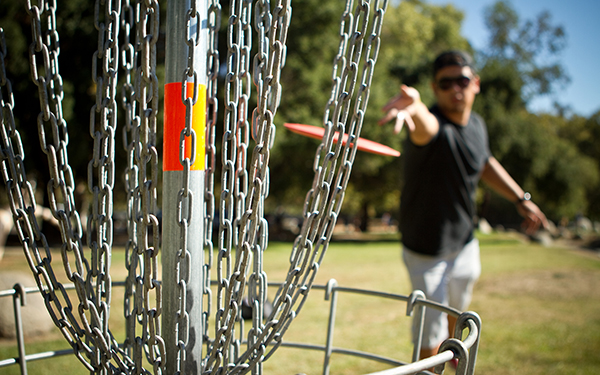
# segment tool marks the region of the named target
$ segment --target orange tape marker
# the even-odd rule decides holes
[[[181,97],[181,82],[174,82],[165,85],[164,99],[164,105],[163,164],[163,171],[183,171],[183,167],[180,162],[180,141],[181,133],[185,126],[186,109]],[[197,101],[192,110],[192,127],[195,132],[196,138],[195,161],[191,166],[191,170],[205,170],[205,137],[206,115],[206,86],[201,84],[198,86],[198,96]],[[191,158],[191,145],[192,137],[185,137],[185,151],[184,156]],[[188,83],[186,89],[187,93],[187,97],[193,97],[194,86],[193,83]]]

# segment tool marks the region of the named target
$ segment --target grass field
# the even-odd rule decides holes
[[[471,310],[476,311],[483,320],[481,345],[475,374],[546,374],[596,374],[600,369],[600,259],[597,253],[564,247],[545,247],[523,241],[514,234],[479,235],[481,241],[483,274],[476,288]],[[411,350],[409,332],[410,318],[405,317],[403,303],[365,297],[341,296],[338,308],[334,346],[366,351],[409,361]],[[330,247],[315,282],[322,285],[333,278],[342,286],[405,294],[410,292],[408,278],[400,257],[400,245],[396,242],[333,242]],[[286,335],[284,341],[324,344],[328,310],[323,291],[313,290],[305,306]],[[321,374],[323,353],[287,348],[280,348],[272,358],[264,364],[265,374]],[[73,355],[60,358],[33,362],[29,366],[29,374],[87,374]],[[287,271],[287,265],[291,243],[271,243],[265,257],[265,267],[271,281],[281,281]],[[385,365],[340,355],[333,355],[330,374],[362,374],[384,369]],[[60,334],[52,334],[42,339],[27,339],[27,353],[67,348]],[[0,270],[25,268],[22,253],[11,249],[0,264]],[[4,340],[0,342],[0,360],[17,355],[14,341]],[[121,307],[117,305],[112,308],[111,325],[116,332],[122,327]],[[121,251],[114,251],[112,270],[123,278],[126,273],[119,271],[124,257]],[[0,370],[2,374],[19,374],[18,367],[13,366]]]

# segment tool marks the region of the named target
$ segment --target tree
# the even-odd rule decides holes
[[[77,142],[70,145],[68,150],[70,163],[76,175],[85,181],[87,173],[88,152],[92,146],[89,134],[89,111],[95,99],[93,84],[91,76],[91,64],[92,56],[98,45],[98,40],[93,20],[94,9],[84,1],[70,1],[61,3],[56,12],[56,25],[60,40],[56,41],[60,49],[59,61],[64,95],[62,102],[63,116],[67,123],[71,142]],[[12,82],[15,103],[14,112],[16,124],[21,134],[26,157],[25,163],[29,178],[36,180],[39,190],[44,192],[47,182],[50,178],[48,168],[39,166],[46,162],[47,158],[40,150],[38,136],[38,115],[40,111],[38,88],[32,83],[29,62],[32,26],[31,18],[27,13],[24,1],[1,2],[0,9],[0,25],[4,28],[6,36],[7,52],[6,68],[8,77]],[[41,54],[37,54],[38,66],[42,66]],[[48,204],[45,200],[39,203]]]
[[[293,4],[293,14],[288,34],[286,63],[283,69],[281,78],[283,89],[281,104],[276,117],[277,133],[270,160],[270,197],[267,203],[273,212],[277,207],[284,207],[286,211],[300,212],[306,194],[311,186],[314,173],[312,167],[318,142],[287,131],[282,125],[286,122],[309,124],[319,126],[323,123],[323,113],[331,91],[332,62],[339,44],[339,23],[344,7],[344,2],[332,1],[308,0]]]
[[[561,135],[559,129],[563,129],[571,120],[548,114],[537,115],[523,111],[516,114],[507,113],[502,117],[494,118],[495,123],[502,125],[494,129],[494,137],[490,137],[491,146],[496,157],[500,159],[515,179],[525,190],[530,192],[550,219],[557,221],[564,217],[570,218],[581,213],[587,213],[588,202],[588,193],[597,190],[600,175],[597,163],[593,158],[582,153],[574,142]],[[483,203],[481,214],[491,222],[513,225],[518,225],[521,221],[512,205],[498,196],[487,194],[483,196],[487,198]]]
[[[564,129],[570,121],[559,114],[532,114],[527,109],[528,102],[533,98],[550,94],[568,82],[568,77],[560,62],[560,53],[565,45],[565,33],[562,27],[553,25],[549,12],[542,12],[535,19],[522,22],[508,1],[499,1],[485,10],[486,24],[491,34],[488,48],[478,54],[480,61],[481,92],[475,103],[475,110],[484,116],[487,122],[491,148],[492,152],[520,184],[533,195],[535,199],[550,218],[557,220],[564,216],[571,217],[578,213],[585,212],[588,204],[588,192],[597,186],[599,173],[592,155],[582,153],[576,144],[557,129]],[[519,223],[519,219],[511,204],[501,202],[499,197],[486,193],[481,195],[487,197],[482,208],[482,213],[492,221]]]
[[[596,175],[600,175],[600,150],[597,145],[600,140],[600,110],[587,119],[580,116],[574,116],[569,119],[562,122],[557,130],[557,135],[561,138],[567,140],[577,148],[578,152],[589,158],[589,171],[596,171]],[[586,197],[587,209],[580,209],[580,213],[586,214],[591,218],[595,220],[600,220],[600,182],[598,178],[595,184],[587,185]]]
[[[515,66],[524,81],[521,90],[521,95],[525,102],[536,96],[549,94],[558,86],[567,84],[569,80],[564,68],[560,62],[560,53],[566,45],[566,33],[562,27],[553,25],[551,14],[547,11],[543,11],[533,20],[525,20],[522,24],[518,15],[508,0],[501,0],[486,8],[484,14],[485,22],[491,35],[487,49],[480,52],[486,63],[500,62]]]
[[[372,84],[369,105],[365,118],[361,136],[386,144],[400,150],[404,135],[396,136],[390,126],[379,127],[375,125],[381,114],[380,109],[388,99],[397,93],[400,83],[404,82],[422,87],[426,97],[432,97],[428,87],[430,69],[428,63],[438,53],[451,47],[470,48],[467,42],[460,34],[460,25],[463,14],[451,5],[440,7],[414,0],[389,6],[385,16],[380,53]],[[277,122],[302,122],[320,125],[331,87],[331,75],[333,58],[339,42],[338,31],[342,9],[339,2],[319,2],[318,8],[310,1],[295,4],[290,34],[286,64],[282,77],[284,94]],[[343,211],[347,216],[374,212],[379,213],[397,211],[400,159],[360,153],[356,159],[346,196]],[[312,163],[317,142],[279,132],[272,155],[271,173],[272,189],[271,198],[278,204],[289,203],[292,196],[304,198],[300,191],[307,191],[312,180]],[[295,158],[286,158],[286,154]],[[293,185],[287,188],[283,184]],[[286,178],[277,179],[278,175]]]

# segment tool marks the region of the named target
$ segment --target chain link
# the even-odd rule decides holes
[[[222,172],[221,177],[222,189],[220,198],[219,247],[216,272],[217,286],[215,324],[215,336],[206,359],[205,372],[217,373],[231,362],[231,340],[234,335],[235,322],[240,310],[245,281],[244,276],[246,270],[234,269],[232,252],[235,248],[238,259],[248,258],[243,256],[238,246],[236,234],[239,223],[240,210],[244,203],[247,184],[245,164],[248,139],[246,133],[247,103],[250,88],[247,83],[249,64],[249,51],[251,47],[251,35],[248,31],[251,12],[251,3],[246,0],[238,0],[230,2],[230,14],[227,31],[227,74],[225,80],[225,116],[221,154],[222,154]],[[238,276],[242,278],[244,282],[240,283]],[[212,145],[206,150],[212,150],[214,146]],[[212,131],[209,123],[208,131]],[[207,142],[211,141],[207,136]]]
[[[256,144],[254,149],[250,168],[252,180],[248,197],[247,209],[243,216],[243,221],[240,226],[240,238],[248,243],[254,258],[253,271],[249,279],[249,300],[253,309],[252,329],[248,332],[248,349],[237,361],[238,364],[247,361],[249,368],[255,373],[262,373],[262,363],[268,343],[264,335],[270,331],[269,326],[275,324],[272,320],[263,323],[264,306],[267,299],[267,276],[262,267],[262,256],[268,245],[268,225],[264,217],[264,202],[269,190],[269,173],[268,166],[271,148],[274,141],[276,128],[273,122],[280,102],[281,94],[280,74],[285,62],[286,42],[291,16],[291,1],[277,1],[271,13],[271,4],[267,1],[256,1],[256,21],[255,28],[258,32],[258,50],[254,60],[254,83],[257,87],[257,104],[252,117],[252,134]]]
[[[128,358],[135,358],[135,362],[131,364],[131,368],[136,368],[141,362],[141,346],[136,335],[136,325],[144,320],[138,318],[138,311],[143,311],[141,301],[143,297],[141,284],[143,269],[143,254],[139,250],[137,233],[138,223],[136,219],[136,212],[140,210],[133,206],[136,202],[136,189],[139,185],[139,171],[135,156],[136,145],[139,140],[139,117],[137,117],[137,106],[135,86],[135,75],[138,70],[137,57],[141,45],[136,26],[139,22],[139,15],[138,6],[130,0],[124,0],[121,15],[121,35],[122,41],[120,49],[121,57],[121,66],[124,78],[121,88],[121,105],[125,112],[125,120],[123,128],[123,146],[127,153],[127,164],[124,171],[124,183],[127,196],[127,225],[128,239],[125,249],[125,265],[128,272],[125,285],[124,300],[124,311],[126,335],[123,347]]]
[[[204,219],[204,247],[205,253],[204,278],[204,309],[202,318],[203,340],[207,347],[206,352],[210,352],[212,347],[209,335],[209,321],[212,310],[211,272],[213,265],[213,254],[214,250],[213,237],[213,225],[215,217],[215,208],[214,175],[216,171],[216,129],[218,118],[218,100],[217,93],[218,89],[217,82],[220,66],[218,44],[218,34],[221,23],[221,6],[218,0],[210,0],[209,4],[207,22],[208,20],[207,63],[207,115],[205,140],[206,144],[205,176]]]
[[[47,155],[51,178],[48,184],[48,196],[51,213],[60,225],[63,242],[61,253],[67,276],[76,286],[79,300],[78,313],[79,324],[71,321],[77,331],[75,349],[80,359],[87,367],[106,372],[109,367],[111,355],[109,348],[110,342],[107,338],[108,309],[106,303],[98,293],[101,288],[103,292],[109,291],[105,296],[110,296],[110,286],[106,287],[98,278],[99,273],[97,268],[90,268],[83,255],[81,239],[83,233],[79,216],[75,208],[75,202],[73,197],[74,185],[72,173],[68,164],[67,153],[68,135],[66,122],[62,116],[62,79],[59,72],[58,56],[60,51],[58,44],[59,38],[56,29],[56,2],[40,2],[41,9],[28,3],[27,7],[32,20],[32,43],[30,47],[30,59],[32,79],[38,87],[41,111],[38,117],[38,132],[42,151]],[[46,282],[51,280],[52,288],[48,288],[50,293],[57,288],[63,289],[56,280],[48,257],[42,267],[38,266],[37,271],[44,275]],[[69,264],[70,254],[74,255],[77,269],[73,273]],[[47,134],[52,134],[52,143],[47,142]],[[64,294],[67,304],[70,305],[69,297]],[[57,321],[57,316],[51,312],[51,316]],[[75,319],[69,308],[68,315]],[[41,291],[44,287],[42,283],[38,283]],[[97,263],[92,262],[92,267],[97,267]],[[85,337],[85,344],[80,340]],[[83,359],[82,351],[87,358]],[[39,64],[43,60],[43,67]],[[41,55],[43,59],[37,58]]]
[[[107,343],[111,342],[108,327],[108,319],[110,308],[110,293],[111,289],[110,266],[113,232],[113,195],[115,168],[115,135],[117,124],[117,111],[116,98],[119,54],[118,41],[121,6],[119,0],[114,2],[96,0],[94,25],[98,32],[98,49],[94,54],[92,70],[92,77],[96,87],[96,101],[90,112],[90,135],[94,141],[93,156],[88,165],[88,188],[93,197],[91,213],[88,217],[87,228],[87,243],[91,251],[92,275],[97,278],[96,287],[102,313],[106,315],[102,320],[102,334]],[[101,362],[105,367],[104,371],[108,374],[108,358],[101,358]]]
[[[361,1],[351,14],[352,1],[349,0],[342,18],[338,54],[334,61],[332,93],[326,108],[324,123],[326,132],[315,158],[315,175],[312,188],[307,195],[304,210],[304,220],[300,235],[296,238],[290,259],[290,266],[287,278],[278,291],[273,304],[273,312],[261,330],[254,332],[253,344],[239,361],[247,360],[251,367],[256,363],[267,360],[277,349],[285,332],[304,304],[317,272],[325,254],[338,216],[356,152],[356,142],[352,141],[358,138],[363,121],[374,67],[379,49],[379,38],[383,16],[388,2],[379,0],[374,8],[373,25],[367,35],[371,6],[369,2]],[[336,132],[344,133],[350,116],[350,125],[348,129],[349,140],[346,146],[332,141]],[[358,89],[356,86],[365,36],[367,36],[366,50],[362,77]],[[269,78],[255,79],[260,82],[269,81]],[[267,353],[265,348],[269,345],[273,345]]]
[[[78,317],[73,314],[73,306],[62,284],[58,282],[51,266],[52,256],[47,242],[40,230],[35,217],[36,205],[32,187],[27,178],[23,163],[24,156],[19,134],[15,126],[12,110],[14,103],[11,88],[2,63],[2,86],[7,88],[8,103],[2,96],[2,152],[3,178],[8,188],[9,200],[19,238],[22,243],[26,258],[32,271],[51,317],[74,350],[76,355],[89,370],[106,373],[112,366],[111,337],[108,331],[108,306],[110,302],[110,278],[105,267],[107,256],[100,255],[101,261],[92,263],[91,269],[83,255],[81,242],[82,230],[80,218],[75,208],[73,175],[67,159],[68,136],[66,123],[62,114],[63,87],[58,64],[60,50],[58,33],[56,29],[56,5],[54,1],[41,2],[40,7],[28,1],[26,10],[32,19],[32,41],[29,51],[32,79],[38,88],[41,111],[37,119],[41,150],[47,155],[51,178],[48,184],[48,196],[52,215],[59,225],[63,242],[61,255],[67,277],[75,284],[79,300]],[[2,62],[7,52],[2,34]],[[75,271],[70,268],[69,257],[75,257]],[[47,134],[52,134],[51,139],[47,139]]]
[[[137,0],[132,2],[123,0],[123,13],[129,17],[122,17],[121,26],[125,33],[121,47],[123,58],[122,65],[126,76],[122,89],[122,105],[126,111],[124,133],[125,147],[128,154],[128,163],[125,173],[125,183],[128,196],[128,224],[129,240],[126,247],[126,264],[128,275],[126,283],[125,310],[127,330],[125,347],[129,357],[134,361],[133,374],[150,373],[143,367],[143,357],[151,364],[154,374],[161,374],[165,372],[166,346],[161,334],[160,323],[162,308],[161,285],[158,278],[159,228],[157,200],[158,164],[157,137],[156,133],[159,98],[159,86],[156,71],[156,45],[159,35],[159,3],[155,0]],[[135,39],[132,44],[131,38],[133,28]]]
[[[200,78],[195,68],[194,59],[196,55],[195,49],[199,48],[201,29],[201,18],[198,0],[191,0],[191,6],[186,15],[186,38],[185,42],[188,47],[188,59],[181,84],[182,90],[181,99],[186,108],[185,121],[185,126],[180,135],[180,163],[183,167],[182,186],[178,194],[177,211],[178,224],[180,229],[180,242],[177,257],[177,267],[176,276],[180,305],[175,316],[177,337],[177,361],[176,374],[185,374],[186,348],[189,340],[190,320],[187,303],[186,288],[190,281],[191,265],[191,255],[188,243],[188,232],[192,219],[193,193],[190,187],[190,173],[196,157],[197,137],[193,126],[193,107],[198,100],[199,82]],[[189,138],[190,150],[190,157],[184,155],[186,138]],[[188,88],[189,84],[193,85],[193,93],[190,98]]]
[[[264,215],[264,200],[268,193],[268,168],[269,154],[275,134],[273,120],[280,101],[281,86],[279,81],[281,69],[285,62],[285,44],[291,13],[290,2],[279,2],[272,10],[269,1],[257,1],[255,7],[255,29],[258,35],[258,49],[253,61],[253,82],[257,88],[257,106],[253,113],[251,129],[247,119],[250,90],[250,49],[252,44],[251,7],[247,0],[231,3],[231,13],[228,25],[228,50],[225,95],[226,106],[222,152],[222,187],[220,208],[219,255],[217,262],[217,298],[216,331],[211,352],[207,361],[206,372],[217,373],[224,370],[228,373],[262,372],[261,360],[265,351],[262,334],[265,330],[262,308],[266,299],[266,275],[262,269],[262,252],[266,249],[268,240],[268,227]],[[253,325],[248,334],[248,348],[245,353],[241,353],[241,339],[235,339],[234,324],[240,313],[241,302],[247,282],[249,287],[248,298],[253,310]],[[250,165],[246,162],[250,134],[256,143]],[[240,335],[244,331],[242,325]]]

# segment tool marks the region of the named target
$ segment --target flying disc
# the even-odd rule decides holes
[[[381,155],[399,157],[401,152],[387,146],[364,138],[358,138],[356,145],[358,150]],[[303,124],[285,123],[284,126],[292,132],[312,138],[318,139],[322,139],[325,133],[325,129],[321,127]],[[345,145],[349,137],[348,134],[344,134],[342,138],[342,144]],[[334,142],[338,142],[339,136],[339,132],[336,132],[334,136]]]

